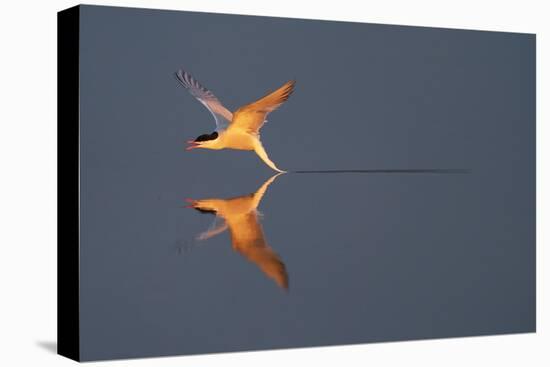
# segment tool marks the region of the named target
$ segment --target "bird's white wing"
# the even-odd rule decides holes
[[[222,104],[212,92],[203,86],[187,72],[181,69],[175,73],[176,79],[198,100],[211,112],[215,119],[216,123],[216,128],[218,131],[226,128],[233,118],[233,114],[226,108]]]

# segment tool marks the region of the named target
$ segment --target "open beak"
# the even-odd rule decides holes
[[[185,208],[194,208],[195,206],[196,200],[190,198],[186,198],[185,201],[190,204],[187,205],[183,207]]]
[[[189,144],[186,148],[187,151],[191,150],[200,146],[200,143],[192,140],[187,141],[188,145]]]

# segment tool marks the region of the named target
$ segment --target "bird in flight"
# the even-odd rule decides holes
[[[178,81],[213,114],[216,124],[216,130],[209,134],[200,135],[194,140],[190,140],[187,150],[199,148],[219,150],[224,149],[230,149],[254,151],[262,160],[266,164],[275,171],[282,172],[269,157],[260,140],[260,130],[266,121],[267,116],[283,104],[294,90],[295,80],[289,81],[276,90],[249,104],[242,106],[233,113],[226,108],[211,91],[203,86],[187,72],[179,69],[175,74]]]
[[[288,276],[285,265],[280,258],[266,242],[262,227],[259,222],[259,215],[257,208],[268,187],[281,173],[279,173],[269,179],[254,193],[227,199],[211,198],[198,200],[186,199],[191,204],[187,205],[201,212],[215,214],[222,222],[197,236],[197,240],[206,240],[229,229],[233,249],[260,268],[263,273],[273,280],[282,288],[288,289]]]

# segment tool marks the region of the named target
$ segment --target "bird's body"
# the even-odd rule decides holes
[[[189,74],[181,70],[176,73],[176,77],[181,84],[211,112],[216,121],[216,131],[211,134],[204,134],[192,141],[187,141],[190,145],[187,149],[203,148],[216,150],[225,149],[231,149],[253,151],[271,168],[279,172],[283,172],[269,158],[260,140],[260,130],[266,121],[266,117],[285,102],[293,91],[295,81],[289,81],[273,92],[252,103],[243,106],[232,113],[222,105],[212,92],[205,88]]]
[[[272,279],[281,287],[288,289],[288,276],[285,265],[280,258],[266,242],[263,230],[259,220],[258,206],[269,185],[274,181],[279,174],[268,179],[256,192],[250,194],[227,199],[213,198],[196,200],[188,199],[190,206],[200,211],[214,214],[224,222],[220,225],[198,235],[197,240],[206,240],[229,229],[233,249],[260,268],[262,272]]]
[[[208,145],[208,149],[219,150],[224,149],[247,150],[255,150],[255,145],[259,139],[257,137],[245,132],[234,129],[222,131],[216,139],[211,140],[210,144]]]

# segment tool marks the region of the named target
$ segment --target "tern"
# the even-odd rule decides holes
[[[216,96],[184,70],[178,70],[175,75],[178,81],[212,113],[216,123],[216,130],[209,134],[200,135],[194,140],[190,140],[187,150],[199,148],[218,150],[223,149],[230,149],[254,151],[260,157],[264,163],[274,170],[280,172],[287,172],[279,169],[269,157],[260,140],[260,130],[266,121],[267,116],[283,104],[294,90],[295,80],[289,81],[273,92],[269,93],[256,101],[241,107],[233,113],[223,106]]]
[[[227,199],[215,198],[202,199],[198,200],[186,199],[191,205],[187,205],[201,212],[214,214],[223,221],[197,236],[197,240],[207,240],[229,229],[233,249],[260,268],[263,273],[273,280],[282,288],[288,289],[288,276],[285,265],[277,254],[267,243],[260,223],[257,208],[268,187],[281,173],[279,173],[267,180],[256,192],[245,195]]]

